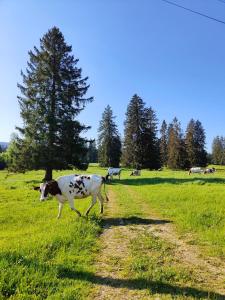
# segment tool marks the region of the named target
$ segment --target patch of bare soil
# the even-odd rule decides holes
[[[140,200],[140,208],[150,222],[145,224],[128,222],[125,225],[126,220],[121,218],[115,219],[108,218],[103,232],[100,238],[100,242],[103,247],[96,264],[96,276],[99,282],[96,286],[95,291],[91,298],[101,300],[105,299],[122,300],[130,299],[134,300],[139,299],[143,300],[152,299],[161,299],[159,295],[149,295],[148,290],[135,288],[131,281],[123,271],[125,266],[129,264],[129,249],[130,241],[135,238],[142,231],[146,231],[174,245],[176,252],[176,260],[190,268],[197,274],[202,287],[209,288],[215,292],[225,297],[225,266],[224,262],[212,259],[206,259],[202,257],[197,246],[188,244],[188,240],[183,238],[181,239],[176,232],[172,223],[167,221],[159,220],[155,213],[149,216],[145,213],[151,211],[147,203]],[[107,206],[106,216],[114,216],[118,211],[118,207],[115,200],[114,194],[110,190],[110,200]],[[134,191],[129,190],[129,187],[126,187],[128,192],[134,197]],[[138,194],[134,198],[141,198]]]

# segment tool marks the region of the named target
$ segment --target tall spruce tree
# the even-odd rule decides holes
[[[43,37],[40,41],[40,50],[35,46],[33,51],[29,51],[29,60],[25,75],[22,71],[23,84],[18,84],[22,96],[18,96],[24,128],[17,128],[20,132],[21,136],[17,141],[19,152],[18,151],[19,164],[22,164],[24,169],[38,169],[42,168],[46,170],[45,176],[45,180],[52,180],[52,169],[63,169],[71,165],[79,168],[87,152],[86,140],[79,135],[89,128],[75,119],[80,112],[84,109],[85,105],[93,100],[93,98],[84,98],[88,88],[87,81],[88,77],[82,78],[81,69],[77,67],[78,60],[72,54],[72,47],[67,45],[62,34],[58,28],[52,27]]]
[[[123,155],[123,162],[125,166],[133,167],[134,168],[141,169],[143,165],[143,156],[144,152],[143,145],[142,133],[144,130],[144,122],[145,104],[139,96],[135,94],[128,105],[126,114],[126,118],[124,124],[125,128],[124,132]]]
[[[218,136],[213,139],[212,148],[212,162],[215,164],[221,165],[225,165],[225,137],[219,136]]]
[[[185,142],[187,154],[188,162],[189,167],[197,166],[197,150],[195,128],[195,121],[192,119],[191,119],[187,126],[185,137]]]
[[[116,123],[114,122],[115,116],[113,116],[113,112],[110,106],[108,105],[103,112],[98,131],[99,135],[98,136],[98,159],[100,166],[109,167],[118,167],[120,163],[121,151],[121,140],[118,131]]]
[[[188,158],[189,166],[205,166],[207,163],[207,154],[205,150],[205,132],[200,121],[199,120],[195,121],[196,120],[191,119],[187,126],[185,138],[185,142],[187,154]]]
[[[187,164],[187,156],[185,148],[185,145],[183,137],[181,128],[180,123],[176,117],[172,120],[174,121],[169,125],[168,130],[168,159],[167,164],[169,168],[174,169],[182,169],[186,168]]]
[[[205,149],[206,140],[205,131],[203,127],[201,122],[198,119],[195,123],[195,134],[196,152],[197,162],[195,163],[199,166],[204,167],[207,165],[207,153]]]
[[[126,119],[124,123],[125,127],[124,136],[123,150],[123,154],[122,158],[124,165],[138,169],[143,168],[155,169],[160,166],[159,151],[159,146],[157,136],[157,120],[156,115],[152,108],[146,108],[144,102],[139,96],[135,94],[128,105],[126,115]]]
[[[160,159],[159,140],[157,136],[157,126],[158,122],[155,111],[150,107],[145,109],[144,120],[144,126],[142,134],[143,150],[143,166],[144,168],[153,169],[158,169],[161,165]]]
[[[163,120],[160,131],[160,154],[161,164],[164,166],[168,165],[167,164],[168,156],[168,135],[167,124],[165,120]]]

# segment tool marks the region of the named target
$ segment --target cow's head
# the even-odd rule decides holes
[[[54,196],[58,194],[62,194],[57,182],[58,181],[53,180],[48,182],[42,183],[41,182],[40,187],[34,187],[34,190],[39,190],[41,194],[40,199],[40,201],[43,201],[47,199],[49,193],[50,194]]]

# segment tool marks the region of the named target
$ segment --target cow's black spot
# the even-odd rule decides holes
[[[78,180],[76,181],[80,187],[82,184],[84,188],[84,182],[82,180]]]
[[[73,182],[70,182],[69,187],[73,187]]]
[[[76,183],[75,182],[74,187],[75,189],[79,189],[81,187]]]

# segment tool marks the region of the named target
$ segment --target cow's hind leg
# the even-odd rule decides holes
[[[80,218],[81,214],[74,206],[74,201],[75,200],[71,199],[70,198],[69,203],[71,210],[75,211],[78,215]]]
[[[94,195],[92,197],[92,202],[90,206],[89,207],[86,212],[86,215],[87,217],[91,209],[95,204],[97,199],[97,197],[98,196]]]
[[[100,192],[98,193],[98,197],[100,204],[100,212],[102,215],[103,211],[103,207],[104,199]]]

